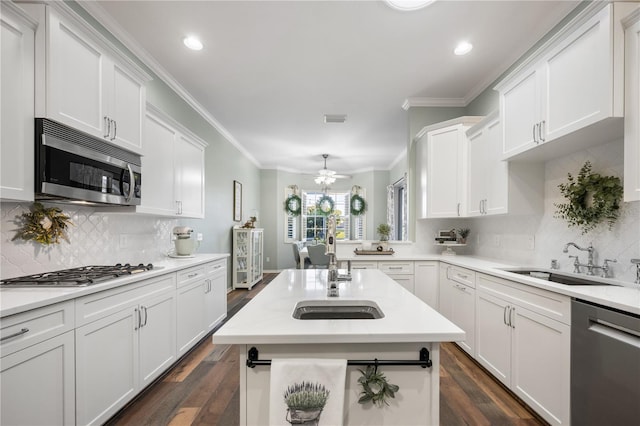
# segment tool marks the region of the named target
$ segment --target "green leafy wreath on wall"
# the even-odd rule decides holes
[[[316,208],[319,213],[325,216],[329,216],[333,213],[335,204],[333,199],[329,195],[324,195],[316,202]]]
[[[288,215],[295,217],[300,216],[302,207],[302,202],[301,197],[295,194],[290,194],[285,201],[285,210]]]
[[[592,230],[603,221],[607,221],[610,229],[618,218],[620,211],[620,202],[623,196],[623,189],[620,178],[613,176],[603,176],[597,173],[593,173],[591,164],[588,160],[580,170],[579,174],[575,178],[568,172],[568,182],[558,185],[562,194],[566,199],[567,203],[555,204],[557,217],[567,220],[569,226],[581,228],[583,234]]]
[[[357,194],[351,195],[350,204],[350,213],[355,216],[359,216],[364,214],[366,210],[367,206],[365,199]]]

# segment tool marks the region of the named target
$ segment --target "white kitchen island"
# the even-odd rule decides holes
[[[421,349],[426,348],[432,365],[426,369],[418,365],[380,365],[379,370],[385,374],[389,382],[400,387],[395,399],[389,399],[389,405],[380,408],[371,404],[358,404],[361,388],[357,381],[364,366],[351,365],[347,367],[344,419],[344,425],[439,425],[439,342],[460,341],[466,337],[463,331],[379,270],[353,270],[352,282],[339,282],[339,300],[367,300],[376,302],[385,316],[379,319],[365,319],[299,320],[292,317],[296,303],[303,300],[336,299],[327,297],[327,270],[285,270],[212,336],[215,344],[240,344],[240,425],[267,425],[269,417],[270,365],[246,366],[251,348],[256,348],[258,362],[281,358],[337,358],[351,360],[368,360],[391,361],[402,360],[419,361]]]

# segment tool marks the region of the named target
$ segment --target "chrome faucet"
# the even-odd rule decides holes
[[[325,247],[325,254],[329,256],[328,275],[327,281],[328,285],[327,295],[330,297],[336,297],[339,295],[338,282],[338,271],[336,259],[336,220],[335,215],[330,215],[328,219],[327,230],[327,235]]]
[[[568,253],[569,246],[572,246],[579,250],[588,252],[588,260],[587,264],[581,264],[577,256],[569,256],[571,257],[575,257],[574,266],[574,273],[579,273],[582,266],[589,268],[588,269],[586,275],[594,275],[593,268],[601,268],[594,265],[593,261],[593,257],[594,249],[591,242],[587,248],[584,248],[579,246],[573,242],[570,242],[565,245],[563,249],[563,253]]]

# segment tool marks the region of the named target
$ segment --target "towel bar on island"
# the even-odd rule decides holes
[[[376,359],[372,360],[347,360],[347,365],[368,366],[368,365],[381,366],[419,366],[423,368],[432,367],[432,363],[428,349],[424,347],[419,350],[419,360],[380,360]],[[259,352],[256,347],[252,347],[248,350],[246,365],[250,368],[260,365],[271,365],[271,360],[259,360]]]

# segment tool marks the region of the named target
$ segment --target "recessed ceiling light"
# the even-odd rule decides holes
[[[203,46],[202,42],[196,37],[194,36],[188,36],[183,39],[183,41],[184,45],[188,48],[192,50],[196,50],[197,51],[202,50]]]
[[[458,44],[454,50],[454,54],[457,55],[464,55],[468,53],[473,49],[473,45],[469,42],[463,41]]]
[[[384,0],[388,5],[395,9],[403,11],[408,11],[417,10],[425,7],[434,2],[436,0]]]

